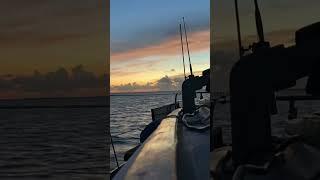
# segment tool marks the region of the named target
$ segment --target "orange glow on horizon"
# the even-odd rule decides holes
[[[169,39],[159,44],[132,50],[124,52],[116,53],[112,53],[111,51],[111,65],[116,62],[125,61],[141,58],[153,56],[164,56],[180,55],[181,51],[181,47],[180,40],[178,36]],[[204,30],[206,31],[202,31],[191,33],[192,34],[188,36],[189,42],[190,49],[192,49],[192,51],[200,51],[204,49],[209,49],[210,41],[210,31],[208,30]]]
[[[110,73],[111,87],[125,85],[131,83],[136,83],[140,85],[148,83],[154,83],[161,78],[165,76],[177,76],[183,73],[181,58],[181,50],[180,37],[176,36],[177,37],[172,37],[158,44],[118,53],[111,53],[111,68]],[[189,46],[191,51],[191,55],[202,53],[207,54],[210,50],[210,31],[208,30],[201,31],[190,33],[189,37]],[[206,64],[198,63],[198,59],[194,59],[193,62],[194,71],[201,71],[209,67],[209,59],[206,59],[207,63]],[[185,54],[186,66],[187,64],[187,53],[185,50]],[[118,68],[114,68],[116,64]],[[186,69],[187,73],[188,69]]]

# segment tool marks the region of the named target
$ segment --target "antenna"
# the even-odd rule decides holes
[[[182,17],[184,25],[185,37],[187,45],[187,49],[188,53],[189,63],[190,71],[191,75],[193,75],[191,62],[190,57],[189,47],[188,42],[187,34],[186,29],[186,24],[184,20],[184,16],[183,19]]]
[[[183,64],[184,74],[185,80],[187,77],[186,78],[185,68],[184,53],[183,39],[182,36],[182,29],[181,24],[179,24],[180,30],[180,34],[181,44],[182,50]]]
[[[240,26],[239,14],[238,7],[238,0],[235,0],[235,10],[236,18],[237,28],[238,40],[239,52],[239,56],[242,57],[244,53],[244,51],[242,45]]]
[[[259,40],[259,42],[265,42],[264,35],[262,20],[258,4],[257,0],[254,0],[255,6],[255,15],[256,27]]]

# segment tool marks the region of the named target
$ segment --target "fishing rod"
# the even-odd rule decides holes
[[[254,0],[255,8],[255,16],[256,26],[258,38],[260,43],[264,43],[265,41],[264,37],[264,33],[262,21],[261,15],[257,0]]]
[[[239,53],[240,58],[242,57],[244,53],[244,49],[242,45],[241,35],[240,22],[239,17],[238,4],[238,0],[235,0],[235,12],[236,16],[237,30],[238,39]]]
[[[270,43],[267,41],[265,41],[264,32],[264,30],[261,15],[257,0],[254,0],[255,8],[255,16],[256,26],[258,38],[258,43],[254,43],[251,48],[254,51],[258,49],[261,49],[270,48]]]
[[[190,56],[189,47],[187,35],[186,28],[186,24],[184,18],[185,17],[182,18],[183,20],[184,25],[185,37],[187,45],[187,49],[189,61],[189,64],[191,76],[193,76],[192,68]]]
[[[182,34],[182,30],[181,23],[179,24],[180,30],[180,34],[181,44],[182,50],[183,64],[184,74],[185,80],[187,78],[186,75],[185,71],[185,67],[184,52],[183,39]]]
[[[257,34],[258,38],[258,42],[251,45],[250,45],[248,49],[243,48],[241,40],[240,22],[239,17],[238,4],[238,0],[235,0],[235,8],[236,18],[237,28],[238,40],[239,52],[240,58],[243,56],[246,51],[251,50],[254,52],[259,49],[262,48],[269,48],[270,46],[269,42],[266,42],[264,36],[264,32],[262,20],[260,11],[257,0],[254,0],[255,10],[255,18]]]

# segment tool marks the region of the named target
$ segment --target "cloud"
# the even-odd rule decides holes
[[[157,81],[157,84],[156,84],[160,91],[173,90],[178,88],[175,86],[175,82],[167,76],[166,76],[164,77],[163,77]]]
[[[134,83],[130,83],[119,85],[111,86],[111,92],[139,92],[143,91],[147,92],[152,91],[156,91],[157,89],[154,83],[149,82],[145,84],[137,84],[135,81]]]
[[[141,92],[160,91],[180,91],[181,89],[182,84],[184,80],[184,77],[181,75],[176,75],[178,76],[174,76],[168,77],[170,76],[165,76],[153,82],[148,82],[144,84],[139,84],[135,82],[126,84],[111,86],[111,92]]]
[[[128,61],[132,61],[133,59],[137,59],[149,57],[154,56],[164,56],[176,55],[181,53],[181,49],[180,38],[179,36],[175,36],[167,39],[157,44],[153,44],[142,48],[132,49],[122,52],[111,52],[111,63],[121,62]],[[189,34],[188,38],[189,42],[190,50],[194,52],[198,51],[207,50],[209,49],[210,45],[210,32],[208,28],[207,30],[199,31]]]
[[[116,53],[126,52],[135,49],[139,49],[147,47],[151,45],[160,44],[164,42],[164,40],[176,37],[179,33],[179,23],[182,23],[181,16],[186,16],[186,26],[188,33],[203,31],[209,29],[210,23],[210,8],[205,6],[210,4],[207,2],[201,2],[196,5],[202,6],[201,8],[193,6],[191,9],[188,5],[184,8],[180,8],[189,3],[184,1],[164,2],[160,1],[155,3],[140,1],[135,3],[134,7],[127,5],[132,2],[126,2],[124,6],[122,2],[113,2],[113,11],[111,8],[111,52]],[[119,15],[123,9],[128,9],[132,14],[132,16],[127,16]],[[164,9],[166,5],[169,6],[169,12],[159,11],[162,5]],[[139,5],[146,5],[150,8],[141,9]],[[186,3],[181,6],[181,2]],[[136,22],[133,27],[132,22]]]
[[[13,0],[4,0],[0,7],[0,40],[1,38],[0,47],[41,47],[52,44],[61,43],[64,41],[73,41],[90,36],[95,36],[98,34],[105,33],[102,23],[105,10],[105,4],[100,1],[94,1],[78,0],[75,4],[75,2],[59,0],[54,1],[44,0],[32,0],[24,2]]]
[[[123,53],[134,49],[138,49],[145,48],[152,45],[161,44],[165,42],[166,40],[174,38],[178,38],[178,40],[180,36],[179,34],[179,30],[177,27],[177,22],[174,22],[174,24],[167,24],[159,26],[153,24],[152,26],[144,28],[141,32],[138,32],[124,40],[116,40],[113,38],[111,38],[111,52],[116,53]],[[188,29],[188,35],[194,33],[203,31],[207,31],[209,28],[209,21],[200,21],[200,20],[193,24],[193,28],[191,32],[190,33]],[[111,34],[112,36],[112,31]]]
[[[34,71],[33,75],[26,76],[22,76],[6,75],[0,77],[0,94],[5,94],[11,91],[17,92],[17,96],[32,94],[43,97],[48,96],[74,96],[78,94],[82,91],[90,92],[90,90],[95,91],[99,89],[103,92],[106,92],[106,87],[109,82],[107,74],[97,76],[92,72],[86,71],[83,65],[77,65],[70,70],[70,72],[64,68],[59,68],[55,71],[50,72],[43,74],[36,70]],[[91,94],[92,97],[99,94]],[[1,95],[0,97],[5,98]]]
[[[77,41],[90,36],[90,34],[80,33],[75,32],[73,33],[67,33],[53,34],[37,33],[30,31],[26,31],[24,32],[18,32],[20,33],[12,32],[0,33],[0,37],[1,41],[0,46],[5,47],[3,48],[14,47],[26,47],[30,46],[35,47],[42,47],[47,45],[51,45],[63,43],[63,42],[68,41],[76,40]]]

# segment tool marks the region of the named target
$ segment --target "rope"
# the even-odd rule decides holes
[[[117,166],[119,169],[119,164],[116,151],[114,145],[112,137],[111,132],[109,132],[111,143],[113,151]],[[117,136],[122,135],[127,133],[131,133],[133,131],[131,130],[126,132],[125,132],[117,134],[118,135],[114,135]],[[140,130],[139,128],[138,130]]]
[[[116,162],[118,168],[119,168],[119,164],[118,161],[117,156],[113,142],[111,132],[110,133],[110,137],[113,150]]]

